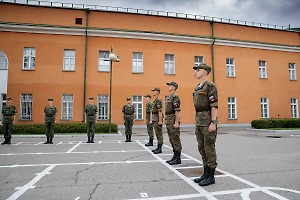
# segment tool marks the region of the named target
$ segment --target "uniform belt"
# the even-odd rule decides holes
[[[150,114],[150,112],[146,112],[146,114]]]
[[[210,111],[210,107],[202,107],[200,108],[196,108],[196,113],[200,112],[209,111]]]
[[[90,116],[96,116],[94,115],[87,115]]]
[[[46,117],[54,117],[54,115],[52,116],[46,115]]]
[[[175,114],[175,111],[170,111],[172,112],[167,112],[165,113],[166,115]]]
[[[158,112],[152,112],[152,114],[158,114]]]

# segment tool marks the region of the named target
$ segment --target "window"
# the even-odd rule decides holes
[[[21,110],[20,119],[23,120],[32,120],[32,102],[33,98],[32,94],[21,94]]]
[[[110,66],[109,53],[111,52],[107,51],[99,51],[98,66],[98,71],[100,71],[109,72],[110,70]]]
[[[73,49],[65,49],[64,52],[63,70],[66,71],[75,71],[75,50]]]
[[[2,109],[6,104],[6,94],[1,94],[1,97],[0,102],[1,102],[0,106],[0,110],[2,110]],[[0,122],[2,119],[2,114],[0,114]]]
[[[266,61],[259,61],[259,78],[267,78],[267,70]]]
[[[235,68],[234,59],[232,58],[227,58],[226,61],[226,73],[228,74],[225,74],[229,77],[235,77]]]
[[[35,48],[24,48],[23,63],[23,69],[26,70],[34,70],[35,68],[35,56],[36,52]]]
[[[142,98],[143,100],[142,96],[133,96],[132,100],[133,100],[132,102],[135,109],[135,119],[140,120],[144,119],[143,118],[143,114],[142,109],[143,105]]]
[[[110,119],[108,117],[108,95],[98,95],[98,120],[106,120]]]
[[[5,54],[0,49],[0,70],[7,70],[8,68],[8,60]]]
[[[203,56],[195,56],[194,60],[195,58],[195,66],[197,66],[202,63],[204,62]]]
[[[237,119],[236,103],[236,98],[234,97],[228,97],[228,119]]]
[[[143,53],[137,52],[133,52],[133,57],[132,72],[135,73],[143,73]]]
[[[64,120],[73,120],[73,110],[74,98],[72,94],[63,94],[62,97],[62,115],[61,119]]]
[[[261,98],[261,118],[269,118],[269,109],[268,98]]]
[[[296,67],[295,63],[289,63],[289,74],[290,80],[297,80],[296,73]]]
[[[175,68],[174,59],[174,55],[169,54],[165,54],[165,74],[175,74]]]
[[[298,99],[292,98],[291,101],[291,114],[292,118],[299,118],[298,109]]]

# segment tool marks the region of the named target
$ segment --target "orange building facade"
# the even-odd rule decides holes
[[[58,111],[57,122],[76,121],[84,121],[83,109],[89,97],[93,96],[99,108],[98,122],[109,122],[109,103],[111,102],[111,118],[113,123],[123,126],[122,109],[127,97],[131,97],[137,110],[135,125],[145,125],[145,100],[143,96],[151,92],[152,88],[157,87],[161,89],[160,97],[164,100],[168,93],[166,82],[175,81],[180,85],[177,91],[181,99],[181,125],[194,125],[194,109],[192,99],[192,93],[198,81],[194,77],[193,65],[204,62],[211,66],[213,70],[208,79],[214,82],[218,88],[219,98],[218,120],[220,125],[240,125],[249,124],[253,119],[268,118],[299,118],[300,83],[298,79],[300,75],[297,67],[300,63],[300,32],[247,25],[242,25],[202,19],[174,16],[155,15],[151,12],[132,13],[127,10],[114,10],[62,8],[51,6],[40,6],[6,3],[0,2],[0,74],[1,82],[6,88],[0,88],[3,104],[6,95],[11,97],[18,110],[17,123],[43,123],[43,110],[51,96]],[[113,62],[111,74],[110,71],[110,62],[106,60],[113,45],[115,55],[120,56],[120,62]]]

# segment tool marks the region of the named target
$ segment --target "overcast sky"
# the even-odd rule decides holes
[[[300,0],[51,0],[58,2],[68,2],[92,5],[110,6],[117,7],[136,8],[150,10],[154,10],[174,12],[199,15],[222,18],[241,20],[268,24],[286,26],[291,25],[291,27],[300,27]]]

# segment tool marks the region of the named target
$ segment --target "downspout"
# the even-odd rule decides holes
[[[212,57],[211,55],[212,59],[212,82],[215,82],[215,77],[214,62],[214,46],[215,42],[214,31],[214,20],[210,21],[210,22],[212,29],[212,34],[211,39],[212,37],[213,41],[211,45],[211,49]]]
[[[84,61],[84,80],[83,97],[83,115],[82,122],[86,121],[85,120],[85,115],[84,110],[86,102],[86,74],[87,60],[87,56],[88,40],[88,32],[87,34],[88,26],[88,19],[89,9],[87,9],[89,8],[85,9],[86,17],[85,34],[85,44]]]

